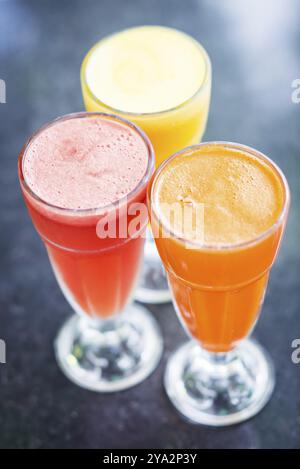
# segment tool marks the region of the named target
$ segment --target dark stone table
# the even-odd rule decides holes
[[[0,104],[0,215],[0,337],[7,342],[7,364],[0,364],[0,446],[24,448],[56,447],[123,448],[251,448],[300,447],[300,366],[291,362],[291,341],[300,336],[300,224],[299,219],[300,197],[300,104],[291,102],[292,81],[300,76],[300,2],[289,0],[203,0],[85,0],[26,0],[22,1],[0,0],[0,78],[7,82],[7,104]],[[213,90],[210,116],[205,139],[238,141],[254,147],[271,156],[286,173],[291,187],[293,200],[287,232],[280,255],[272,273],[262,315],[254,334],[269,350],[276,364],[277,384],[273,398],[264,410],[250,421],[234,427],[216,430],[188,424],[179,417],[166,398],[162,384],[162,376],[167,356],[186,338],[170,305],[150,307],[161,326],[165,339],[165,352],[159,368],[148,380],[131,390],[113,395],[101,395],[83,390],[70,383],[58,369],[53,352],[53,340],[58,329],[70,312],[51,271],[45,251],[32,226],[21,198],[17,177],[17,156],[22,145],[31,132],[47,121],[59,115],[83,109],[78,75],[81,60],[91,45],[103,36],[118,29],[139,24],[163,24],[184,30],[201,41],[211,56],[213,68]]]

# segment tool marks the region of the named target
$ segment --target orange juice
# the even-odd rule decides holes
[[[144,26],[125,30],[103,39],[92,48],[83,61],[81,73],[82,92],[86,110],[110,112],[120,115],[134,122],[148,134],[154,147],[157,165],[171,154],[188,145],[196,143],[201,139],[205,129],[210,101],[211,75],[210,61],[203,47],[191,37],[174,29],[157,26]]]
[[[213,352],[225,352],[231,350],[238,342],[249,334],[258,316],[266,288],[270,269],[277,253],[286,217],[288,202],[288,189],[284,178],[279,169],[268,159],[254,150],[236,144],[206,143],[183,150],[166,161],[155,174],[149,194],[151,207],[151,223],[156,234],[161,227],[160,235],[155,240],[167,272],[170,285],[179,316],[190,334],[199,341],[206,350]],[[169,218],[166,207],[176,202],[183,211],[187,204],[194,211],[201,203],[204,211],[204,229],[198,239],[192,222],[189,229],[180,232],[180,224]]]

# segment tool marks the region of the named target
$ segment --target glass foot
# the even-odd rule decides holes
[[[157,366],[162,354],[163,343],[159,327],[152,316],[145,308],[135,305],[130,305],[122,315],[117,319],[112,318],[104,321],[91,320],[75,315],[66,321],[59,333],[55,342],[55,350],[58,363],[65,375],[76,384],[87,389],[100,392],[112,392],[127,389],[143,381]]]
[[[272,362],[262,347],[252,340],[245,340],[234,351],[227,353],[212,353],[206,352],[195,342],[191,341],[179,348],[170,358],[167,365],[164,381],[166,391],[170,399],[179,412],[192,422],[210,426],[224,426],[236,424],[250,418],[259,412],[268,401],[273,391],[275,382]]]
[[[171,302],[171,296],[165,271],[157,250],[151,233],[147,229],[147,236],[144,251],[144,260],[137,287],[135,290],[134,295],[135,300],[144,303],[154,304]]]

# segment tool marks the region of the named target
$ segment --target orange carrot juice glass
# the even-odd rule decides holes
[[[269,357],[257,343],[246,338],[251,332],[256,322],[262,305],[270,271],[276,257],[286,221],[289,203],[289,189],[284,175],[272,161],[257,151],[242,145],[219,142],[213,142],[189,147],[169,158],[158,169],[149,188],[149,202],[152,228],[159,253],[166,269],[176,311],[185,329],[193,340],[179,348],[168,362],[165,377],[166,390],[175,407],[190,420],[204,424],[217,426],[233,424],[246,419],[258,412],[270,397],[274,384],[273,370]]]
[[[145,205],[147,184],[154,168],[154,156],[151,144],[148,139],[135,125],[115,116],[97,113],[78,113],[62,117],[46,125],[32,136],[23,148],[19,160],[19,177],[24,198],[34,225],[45,244],[53,270],[64,295],[77,314],[65,323],[57,338],[55,348],[59,365],[68,377],[80,386],[101,392],[114,391],[130,387],[145,378],[155,367],[161,355],[162,343],[158,327],[150,314],[143,308],[131,305],[130,301],[141,261],[145,229],[148,221],[147,212],[142,212],[137,224],[133,222],[137,204]]]
[[[196,40],[180,31],[160,26],[142,26],[128,29],[114,34],[101,40],[87,53],[81,68],[81,80],[84,103],[87,111],[97,111],[112,112],[128,119],[142,128],[149,137],[154,147],[157,166],[173,153],[185,147],[199,142],[205,130],[209,109],[211,85],[211,69],[210,60],[205,50]],[[134,298],[147,303],[160,303],[170,301],[171,299],[164,270],[149,231],[145,247],[145,260]]]

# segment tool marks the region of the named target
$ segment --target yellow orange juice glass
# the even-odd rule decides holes
[[[203,47],[191,37],[174,29],[158,26],[141,26],[119,32],[103,39],[90,50],[83,61],[81,69],[81,80],[84,103],[87,111],[111,112],[132,121],[144,130],[149,137],[154,147],[157,166],[173,153],[186,146],[198,143],[201,139],[205,130],[209,110],[211,86],[211,67],[209,58]],[[170,301],[170,296],[164,272],[153,241],[149,235],[146,243],[144,268],[136,294],[136,299],[151,303]]]
[[[244,340],[252,331],[262,305],[270,271],[277,254],[287,217],[289,202],[289,189],[284,175],[272,161],[257,151],[243,145],[220,142],[214,142],[192,146],[174,155],[162,164],[155,174],[149,189],[149,201],[151,222],[157,247],[167,272],[176,311],[183,325],[193,340],[178,349],[168,362],[165,377],[166,390],[175,407],[190,419],[196,422],[216,426],[233,424],[251,417],[262,408],[270,397],[274,384],[272,366],[268,357],[261,347],[251,340]],[[197,224],[196,216],[201,217]]]

